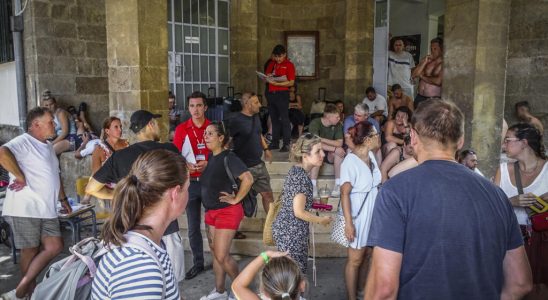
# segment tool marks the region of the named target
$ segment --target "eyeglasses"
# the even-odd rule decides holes
[[[518,138],[509,138],[505,137],[503,141],[504,144],[506,144],[510,142],[519,141],[521,140]]]

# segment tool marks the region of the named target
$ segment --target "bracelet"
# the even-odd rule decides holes
[[[269,258],[267,254],[265,253],[267,252],[261,252],[260,255],[263,259],[266,265],[267,263],[268,265],[269,259]]]
[[[267,147],[262,149],[264,150],[262,151],[269,151],[271,150]]]

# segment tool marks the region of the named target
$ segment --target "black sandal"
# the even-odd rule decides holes
[[[79,106],[79,112],[87,112],[87,103],[85,102],[81,102]]]
[[[236,231],[236,233],[234,237],[234,239],[246,239],[246,235],[239,231]]]

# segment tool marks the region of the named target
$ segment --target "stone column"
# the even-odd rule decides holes
[[[129,128],[129,120],[132,113],[136,110],[143,109],[162,114],[163,118],[159,121],[162,139],[166,141],[168,130],[168,107],[167,103],[168,87],[168,73],[167,50],[168,46],[167,25],[167,2],[159,0],[109,0],[104,2],[106,7],[107,53],[109,72],[109,104],[111,115],[115,115],[121,118],[125,129]]]
[[[489,177],[493,176],[499,163],[501,142],[501,131],[505,97],[505,86],[509,15],[510,4],[511,0],[446,0],[445,29],[446,36],[445,41],[443,92],[443,97],[454,101],[465,114],[465,147],[474,149],[478,154],[480,162],[480,168],[485,175]]]
[[[231,26],[230,31],[231,56],[230,60],[231,80],[232,85],[236,87],[238,91],[257,91],[257,78],[255,75],[255,70],[262,70],[262,66],[258,68],[257,64],[258,56],[258,36],[257,32],[258,28],[258,4],[256,0],[234,0],[230,2],[230,22]],[[258,92],[262,95],[262,90]]]
[[[362,99],[365,94],[366,87],[372,83],[372,76],[373,72],[372,63],[373,52],[374,14],[375,5],[373,1],[351,0],[346,0],[346,22],[345,45],[345,75],[344,98],[345,103],[349,111],[352,111],[351,107]]]

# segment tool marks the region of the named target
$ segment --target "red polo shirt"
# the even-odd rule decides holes
[[[276,77],[285,75],[288,81],[295,80],[295,68],[293,63],[286,58],[280,64],[276,63],[276,61],[272,60],[267,67],[266,74],[271,74]],[[273,92],[276,91],[288,91],[290,87],[275,86],[271,84],[268,84],[269,88],[269,91]]]
[[[176,127],[174,136],[173,143],[178,149],[181,153],[184,142],[188,138],[197,161],[203,160],[207,160],[208,156],[210,152],[205,145],[204,134],[205,129],[211,123],[207,118],[200,128],[193,124],[192,118],[180,124]],[[193,172],[189,174],[192,177],[198,177],[202,174],[199,172]],[[201,147],[198,147],[199,143]],[[198,159],[203,158],[205,159]]]

